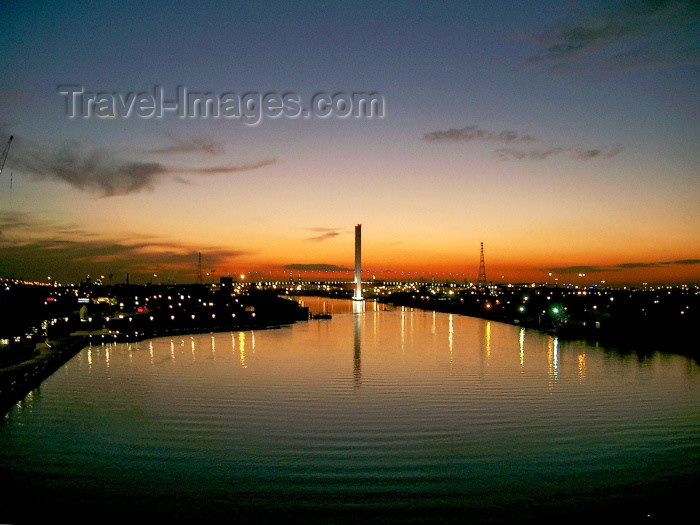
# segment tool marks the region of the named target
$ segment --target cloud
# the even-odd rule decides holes
[[[337,236],[341,234],[338,232],[328,232],[317,236],[306,239],[305,240],[307,241],[320,242]]]
[[[534,160],[539,160],[567,153],[569,157],[575,160],[588,160],[600,158],[613,158],[624,150],[623,146],[619,144],[615,144],[606,148],[590,149],[583,148],[582,146],[555,146],[543,148],[526,149],[508,148],[501,148],[494,151],[494,155],[501,160],[519,160],[523,159]]]
[[[566,275],[570,274],[589,273],[616,272],[622,270],[646,268],[657,268],[672,265],[695,265],[700,264],[700,259],[682,259],[684,260],[641,262],[621,263],[609,266],[570,266],[554,268],[547,270],[557,274]]]
[[[171,144],[159,148],[147,149],[143,150],[144,153],[151,154],[169,154],[192,153],[196,153],[200,152],[212,155],[218,155],[223,153],[224,149],[222,144],[208,137],[197,137],[183,138],[170,134],[166,134],[165,136]]]
[[[103,196],[123,195],[151,188],[155,177],[167,173],[165,166],[154,162],[120,162],[105,152],[97,150],[85,151],[77,142],[68,142],[57,150],[51,151],[35,145],[24,146],[21,151],[16,151],[13,160],[13,169],[39,177],[63,181],[78,189]]]
[[[319,235],[311,237],[304,239],[306,241],[319,242],[333,238],[341,234],[341,230],[334,228],[308,228],[308,230],[321,233]]]
[[[580,146],[575,146],[570,149],[572,157],[578,159],[585,160],[597,158],[613,158],[624,150],[624,146],[618,144],[614,144],[607,149],[586,149]]]
[[[673,262],[672,264],[685,265],[696,265],[700,264],[700,259],[686,259],[682,260],[678,260]]]
[[[22,172],[39,179],[49,179],[62,181],[78,189],[102,197],[107,197],[130,194],[152,189],[157,179],[163,176],[175,174],[203,175],[222,174],[234,174],[253,170],[276,163],[276,158],[266,159],[251,163],[219,165],[215,166],[190,168],[169,166],[159,162],[146,162],[139,160],[124,160],[108,150],[87,149],[75,141],[67,142],[57,149],[49,149],[43,146],[20,139],[13,145],[12,158],[8,160],[15,171]]]
[[[319,272],[336,271],[345,272],[352,271],[352,269],[338,266],[337,265],[321,263],[316,263],[314,264],[289,264],[283,267],[285,270],[298,271]]]
[[[444,131],[437,131],[424,134],[423,139],[430,142],[464,142],[481,141],[503,143],[528,143],[537,142],[536,138],[528,134],[516,131],[506,130],[496,132],[485,130],[476,126],[471,125],[460,129],[451,129]]]
[[[652,268],[661,266],[669,264],[664,262],[638,262],[634,263],[627,263],[617,264],[616,268],[624,269],[647,268]]]
[[[234,258],[249,254],[248,252],[217,246],[194,246],[153,236],[127,234],[105,237],[71,224],[59,224],[42,219],[33,214],[14,212],[0,212],[0,274],[4,276],[13,275],[24,278],[44,278],[47,274],[58,278],[57,272],[62,273],[61,279],[74,279],[83,277],[88,274],[127,273],[149,275],[155,272],[162,275],[180,276],[181,282],[195,282],[195,277],[199,251],[209,268],[225,268]]]
[[[581,266],[572,266],[552,268],[549,270],[556,274],[565,275],[583,273],[591,274],[594,273],[599,273],[613,271],[619,271],[608,267],[592,266],[583,265]]]
[[[201,168],[190,168],[179,170],[171,169],[170,172],[196,173],[199,174],[228,174],[249,171],[274,164],[278,161],[274,158],[269,158],[254,163],[235,165],[225,165]]]
[[[530,146],[529,148],[505,147],[495,149],[493,153],[499,160],[540,160],[564,154],[575,160],[587,160],[599,158],[613,158],[625,149],[622,145],[616,144],[603,148],[587,148],[580,145],[571,145],[543,144],[536,147]],[[496,132],[485,130],[475,125],[469,125],[464,128],[430,132],[423,135],[423,140],[433,143],[455,142],[462,143],[478,141],[505,144],[539,144],[539,139],[529,133],[507,130]]]
[[[526,60],[525,65],[546,64],[550,70],[559,70],[589,68],[602,73],[620,72],[641,68],[661,68],[700,64],[700,49],[697,38],[698,26],[700,22],[700,4],[695,0],[639,0],[630,2],[606,3],[604,8],[592,10],[545,28],[530,39],[540,50]]]
[[[565,151],[565,148],[559,147],[551,147],[549,148],[539,148],[527,150],[512,148],[503,148],[495,150],[494,153],[499,160],[509,160],[513,159],[518,160],[522,159],[539,160],[560,154]]]

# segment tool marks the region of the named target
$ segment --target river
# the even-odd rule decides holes
[[[389,521],[521,522],[613,516],[631,521],[668,518],[693,509],[700,471],[700,371],[693,361],[681,356],[657,354],[646,358],[621,354],[581,342],[564,342],[532,330],[474,318],[341,300],[302,298],[312,311],[333,313],[331,320],[314,320],[276,329],[160,338],[129,344],[107,344],[85,348],[7,414],[0,426],[0,462],[3,480],[0,521],[15,523],[37,519],[42,512],[79,521],[158,518],[169,521],[284,521],[317,519],[322,522]]]

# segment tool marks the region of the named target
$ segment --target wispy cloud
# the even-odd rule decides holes
[[[317,236],[305,239],[306,240],[308,241],[319,242],[333,238],[341,234],[338,232],[328,232]]]
[[[278,161],[273,158],[268,158],[253,163],[234,165],[224,165],[200,168],[187,168],[180,170],[170,168],[169,172],[174,173],[179,172],[184,173],[207,174],[229,174],[253,170],[274,164]]]
[[[123,195],[151,188],[155,177],[167,173],[166,167],[158,162],[121,161],[106,152],[98,150],[86,151],[76,142],[70,142],[55,150],[48,150],[37,145],[24,145],[20,151],[16,151],[13,160],[13,166],[16,171],[23,172],[39,178],[55,179],[65,182],[78,189],[103,196]]]
[[[292,271],[324,272],[329,271],[341,271],[343,272],[352,271],[352,269],[339,266],[333,264],[319,263],[308,263],[300,264],[294,263],[296,264],[287,264],[284,269]]]
[[[433,143],[463,143],[480,141],[498,144],[518,145],[525,144],[529,147],[516,147],[512,146],[497,148],[493,152],[496,157],[501,160],[540,160],[564,154],[575,160],[584,160],[610,158],[614,157],[623,151],[625,147],[620,144],[614,144],[606,147],[592,148],[579,145],[544,144],[536,137],[528,133],[518,131],[506,130],[496,132],[487,130],[475,125],[470,125],[463,128],[431,132],[423,135],[423,140]]]
[[[165,138],[168,140],[169,144],[163,147],[141,150],[145,153],[150,154],[170,154],[193,153],[206,153],[212,155],[218,155],[223,153],[224,149],[222,144],[209,137],[193,137],[185,138],[176,136],[172,134],[164,134]]]
[[[499,131],[497,132],[486,130],[473,125],[458,129],[453,128],[443,131],[438,131],[427,133],[423,135],[424,140],[431,142],[465,142],[480,141],[512,144],[537,142],[536,138],[526,133],[508,130]]]
[[[625,147],[620,144],[616,144],[607,148],[597,149],[587,149],[580,146],[575,146],[569,149],[573,157],[583,160],[599,158],[610,158],[614,157],[623,151]]]
[[[670,264],[672,264],[667,262],[636,262],[632,263],[623,263],[616,266],[616,268],[623,269],[650,268],[658,267]]]
[[[495,156],[502,160],[519,160],[523,159],[534,160],[539,160],[564,154],[575,160],[587,160],[603,158],[613,158],[625,149],[622,145],[617,144],[604,148],[588,149],[581,146],[556,146],[540,148],[523,149],[513,148],[501,148],[494,151]]]
[[[603,8],[597,8],[547,27],[532,37],[532,42],[541,49],[526,60],[527,65],[545,65],[552,70],[590,69],[599,73],[610,73],[642,68],[660,68],[700,64],[700,48],[697,37],[698,27],[700,23],[700,4],[695,0],[638,0],[630,2],[605,3]]]
[[[635,262],[627,263],[623,263],[607,266],[592,266],[584,265],[559,267],[551,268],[548,270],[561,275],[565,275],[583,273],[591,274],[595,273],[612,272],[617,272],[622,270],[650,268],[656,268],[674,265],[700,265],[700,259],[681,259],[683,260],[665,261]]]
[[[557,267],[549,269],[551,272],[561,275],[568,275],[572,274],[585,273],[589,274],[606,272],[613,271],[618,271],[620,270],[608,267],[585,265],[579,265],[575,266]]]
[[[125,195],[151,189],[159,177],[176,174],[199,175],[234,174],[258,169],[275,163],[277,159],[271,158],[250,163],[232,164],[223,164],[206,167],[176,167],[157,162],[148,162],[138,159],[125,159],[108,150],[100,149],[88,149],[76,142],[67,142],[57,149],[49,149],[38,144],[20,139],[13,146],[12,159],[8,160],[14,170],[41,179],[50,179],[62,181],[78,189],[102,197]]]
[[[513,148],[501,148],[494,151],[496,157],[502,160],[509,160],[514,159],[518,160],[523,159],[538,160],[557,155],[565,151],[565,148],[559,147],[551,147],[549,148],[535,148],[526,150]]]
[[[29,213],[0,212],[0,272],[4,275],[15,275],[19,277],[32,278],[63,272],[65,278],[74,279],[89,274],[112,273],[116,274],[125,272],[149,274],[155,272],[176,275],[188,282],[194,282],[198,252],[205,254],[207,265],[216,268],[225,268],[231,260],[249,252],[217,246],[194,246],[153,236],[127,234],[105,237],[71,224],[56,223]]]
[[[311,231],[317,232],[320,234],[304,239],[306,241],[319,242],[333,238],[342,234],[341,230],[334,228],[307,228]]]
[[[177,176],[172,179],[179,183],[185,185],[189,185],[193,184],[189,180],[185,178],[180,176]]]

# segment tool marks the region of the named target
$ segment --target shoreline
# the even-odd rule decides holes
[[[38,344],[36,348],[36,355],[32,358],[4,368],[0,369],[0,409],[4,416],[16,404],[26,397],[31,391],[39,387],[44,380],[49,377],[64,364],[89,344],[90,339],[86,336],[81,336]]]
[[[98,344],[117,342],[135,342],[149,339],[206,333],[220,333],[236,331],[274,329],[293,324],[297,321],[289,319],[284,322],[239,324],[232,326],[213,326],[174,328],[164,328],[133,333],[113,333],[96,331],[90,334],[76,334],[37,344],[34,357],[0,368],[0,409],[4,416],[19,402],[79,352],[93,343]],[[534,330],[540,333],[571,341],[579,340],[597,346],[602,350],[625,354],[635,353],[641,357],[651,356],[657,353],[683,356],[700,364],[700,358],[687,347],[684,353],[682,343],[674,350],[659,347],[655,338],[634,337],[626,333],[594,339],[583,334],[554,328],[547,329],[528,323],[515,323],[502,316],[478,316],[471,312],[462,312],[450,307],[436,308],[413,302],[379,300],[378,302],[396,307],[407,307],[421,310],[448,313],[492,321]],[[350,300],[344,297],[333,297],[333,299]],[[314,298],[315,294],[304,294]]]
[[[380,302],[396,307],[414,308],[419,310],[458,315],[495,322],[536,331],[541,334],[559,338],[564,341],[581,341],[605,351],[614,352],[621,354],[636,354],[641,357],[651,356],[657,353],[668,355],[678,355],[689,359],[700,365],[700,354],[693,350],[693,346],[687,345],[688,338],[686,334],[660,334],[646,327],[636,327],[642,332],[635,334],[623,328],[619,331],[606,331],[594,337],[589,331],[580,330],[564,325],[557,327],[546,327],[527,322],[514,322],[506,316],[484,315],[478,315],[474,312],[465,312],[446,304],[441,308],[431,307],[411,301],[393,301],[381,300]],[[670,349],[665,344],[675,345],[676,349]]]
[[[273,329],[309,319],[308,309],[299,306],[297,302],[279,297],[277,293],[251,292],[235,298],[231,295],[199,286],[192,287],[148,289],[146,301],[151,300],[148,310],[139,305],[139,296],[143,299],[145,290],[141,287],[119,288],[104,296],[113,298],[110,303],[90,303],[93,313],[76,311],[72,301],[62,305],[52,300],[53,310],[39,309],[34,311],[33,324],[25,323],[29,334],[23,342],[12,332],[3,337],[15,337],[15,345],[8,347],[0,364],[0,407],[3,415],[81,350],[91,344],[134,342],[155,338],[206,333]]]
[[[563,341],[581,341],[596,347],[605,352],[612,352],[622,355],[636,354],[641,359],[650,357],[657,353],[664,355],[676,355],[688,358],[700,366],[700,354],[693,343],[693,333],[676,329],[670,330],[665,326],[637,324],[616,324],[613,329],[599,330],[584,329],[580,326],[573,325],[547,326],[525,319],[514,320],[513,316],[492,313],[479,315],[479,310],[474,308],[466,309],[454,303],[434,301],[430,304],[403,296],[385,296],[370,298],[379,303],[394,307],[414,308],[418,310],[458,315],[495,322],[536,331],[541,334],[556,337]],[[318,297],[351,301],[351,297],[347,294],[341,296],[326,292],[306,291],[302,294],[289,295],[289,297]]]
[[[67,362],[85,348],[93,344],[135,342],[156,338],[207,333],[223,333],[233,331],[276,329],[295,323],[293,321],[288,323],[280,323],[241,325],[227,329],[222,326],[220,331],[211,327],[161,330],[139,333],[139,335],[129,334],[98,334],[69,336],[36,345],[35,355],[31,358],[6,367],[0,368],[0,410],[4,416],[11,410],[13,406],[22,401],[29,393],[37,388]]]

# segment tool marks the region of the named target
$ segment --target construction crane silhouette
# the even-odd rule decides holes
[[[0,174],[1,176],[2,172],[9,150],[11,144],[13,139],[13,135],[12,137],[11,135],[4,149],[1,157],[0,158]]]

